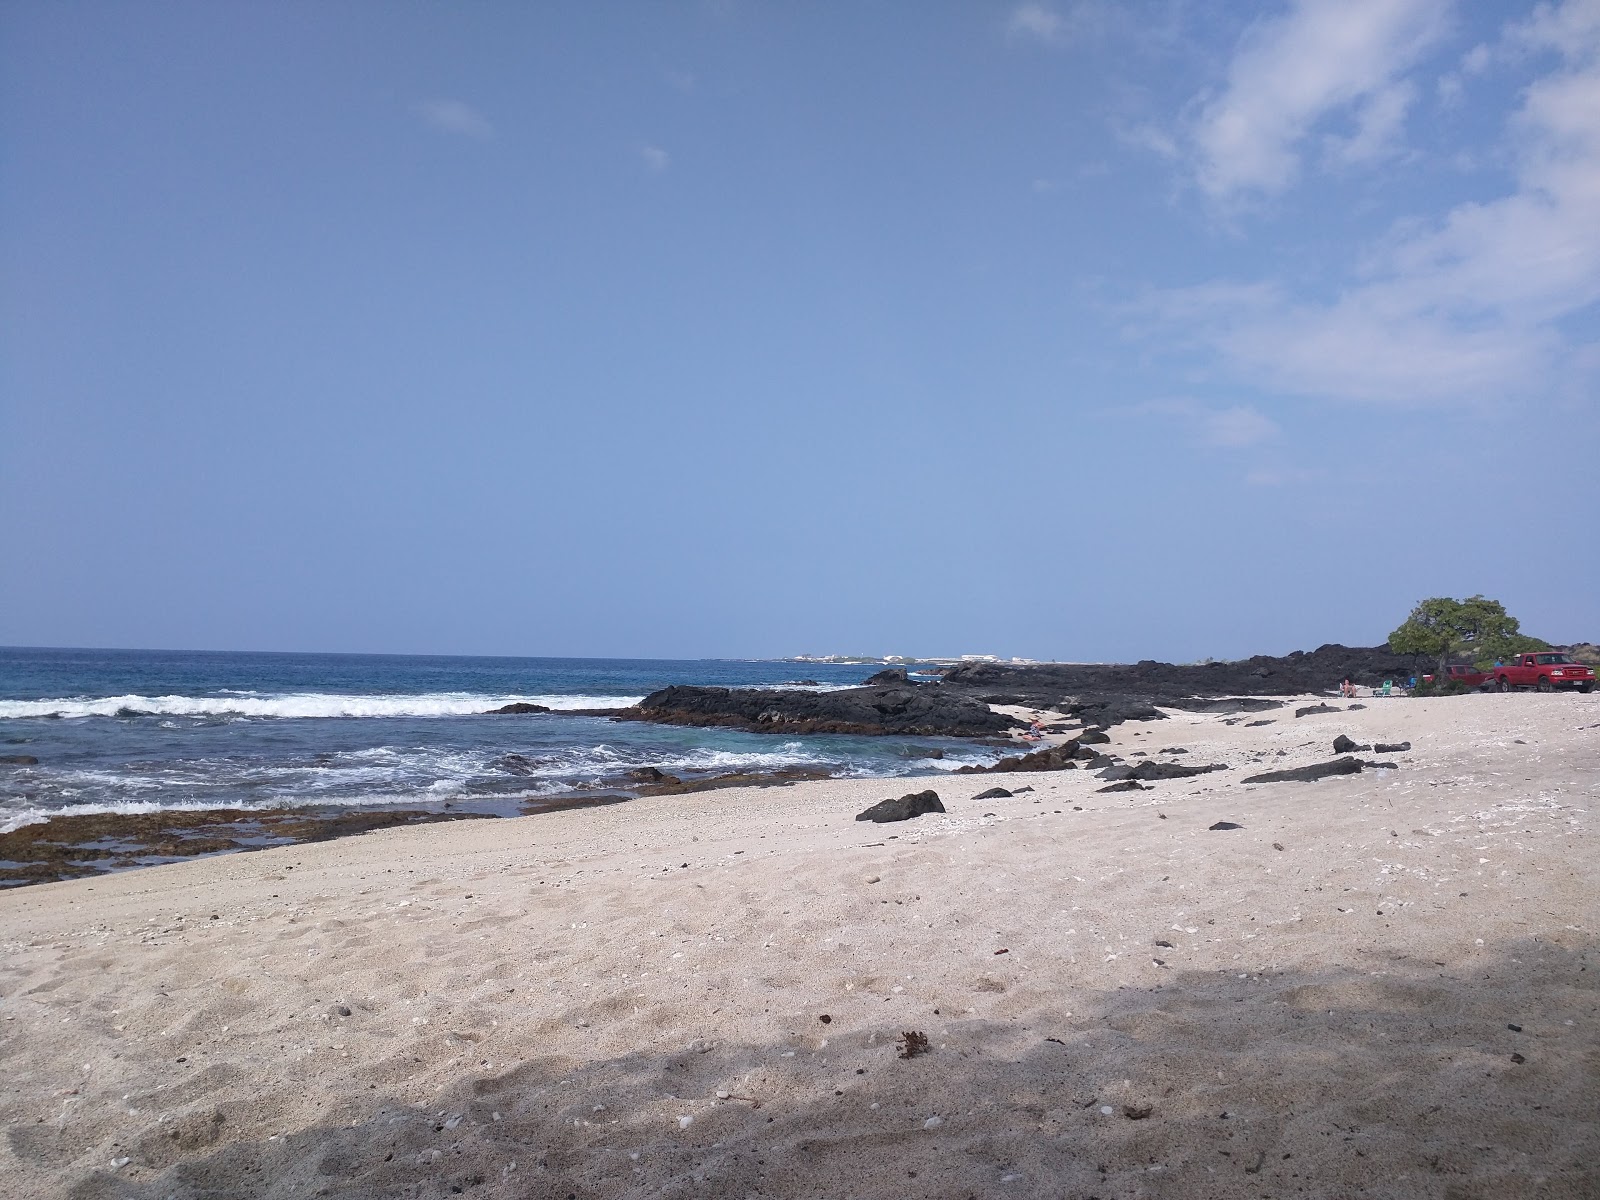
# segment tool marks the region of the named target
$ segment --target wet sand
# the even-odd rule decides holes
[[[1230,768],[1119,795],[1087,771],[960,776],[933,781],[950,812],[890,826],[855,823],[852,814],[906,786],[835,780],[669,796],[535,817],[419,826],[0,893],[1,1194],[74,1197],[553,1196],[1591,1197],[1600,1193],[1600,882],[1591,812],[1600,789],[1600,696],[1521,695],[1367,700],[1357,712],[1195,715],[1115,727],[1110,751]],[[1243,785],[1248,773],[1327,760],[1339,732],[1361,743],[1411,741],[1397,768],[1303,784]],[[908,1032],[926,1036],[927,1052],[903,1058]],[[991,786],[1031,792],[974,802]]]

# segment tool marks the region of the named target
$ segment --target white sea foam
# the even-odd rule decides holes
[[[580,695],[489,695],[465,693],[344,695],[320,693],[296,693],[264,696],[232,693],[206,697],[125,695],[101,698],[80,697],[0,701],[0,719],[111,717],[133,715],[197,717],[296,718],[428,718],[479,715],[515,702],[533,703],[555,710],[627,707],[643,697]]]

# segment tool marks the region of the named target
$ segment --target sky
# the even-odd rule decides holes
[[[747,657],[840,653],[1182,661],[1381,642],[1425,596],[1487,594],[1549,641],[1600,638],[1600,0],[1542,4],[1400,0],[765,3],[200,3],[7,0],[0,26],[0,644],[562,656]]]

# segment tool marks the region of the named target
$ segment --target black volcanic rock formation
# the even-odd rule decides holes
[[[1237,662],[1178,665],[1145,660],[1134,664],[1048,664],[1026,665],[964,663],[946,670],[941,687],[961,691],[989,702],[1051,707],[1079,716],[1086,724],[1108,726],[1130,719],[1147,719],[1151,705],[1195,711],[1257,711],[1277,704],[1239,698],[1281,696],[1333,691],[1345,678],[1368,686],[1412,673],[1413,659],[1393,654],[1384,646],[1364,648],[1329,644],[1307,653],[1298,651],[1283,657],[1258,656]]]
[[[1301,767],[1268,772],[1247,777],[1242,782],[1247,784],[1277,782],[1312,782],[1326,777],[1359,773],[1363,765],[1360,760],[1346,756],[1332,761]]]
[[[815,692],[685,686],[672,686],[648,695],[634,708],[617,711],[616,717],[667,724],[724,727],[775,734],[845,734],[986,737],[1020,726],[1014,719],[994,712],[974,697],[938,686],[895,685]]]
[[[855,821],[870,821],[876,823],[886,823],[908,820],[930,813],[946,811],[937,793],[931,789],[918,793],[908,794],[897,799],[886,799],[875,804],[855,816]]]

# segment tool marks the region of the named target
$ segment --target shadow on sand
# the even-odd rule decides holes
[[[848,1028],[803,1014],[818,1036],[765,1045],[710,1041],[649,1048],[587,1064],[533,1057],[510,1069],[466,1077],[419,1105],[399,1099],[357,1072],[325,1105],[326,1123],[254,1141],[249,1104],[197,1102],[132,1148],[129,1171],[96,1173],[70,1191],[75,1200],[279,1197],[676,1197],[877,1196],[1229,1197],[1590,1198],[1600,1195],[1600,1048],[1594,946],[1572,933],[1564,946],[1540,938],[1476,953],[1451,966],[1413,960],[1250,976],[1173,972],[1164,985],[1064,997],[1051,1023],[922,1016]],[[926,1029],[933,1048],[906,1060],[894,1050],[902,1024]],[[24,1165],[44,1151],[27,1129],[11,1131],[10,1147]]]

